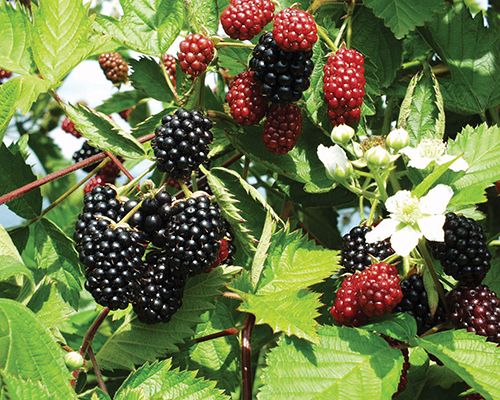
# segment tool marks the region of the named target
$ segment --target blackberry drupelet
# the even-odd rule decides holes
[[[167,173],[171,178],[178,179],[186,179],[191,176],[191,173],[208,160],[208,145],[212,142],[213,138],[211,130],[212,126],[212,122],[199,111],[190,111],[180,108],[172,115],[168,115],[162,118],[162,124],[155,129],[155,138],[151,141],[155,156],[158,162],[158,169],[163,172]]]
[[[298,101],[302,97],[302,92],[306,90],[310,84],[309,78],[312,72],[314,65],[311,59],[312,51],[305,51],[287,52],[279,48],[274,39],[272,33],[267,33],[260,37],[259,43],[255,46],[250,63],[251,70],[255,71],[255,77],[262,85],[262,94],[275,103],[290,103]]]
[[[92,146],[87,142],[89,141],[85,141],[83,144],[81,149],[77,151],[73,154],[73,160],[76,164],[77,163],[97,154],[98,154],[102,151]],[[87,172],[91,172],[97,165],[97,163],[95,163],[82,168],[83,171]]]
[[[486,336],[488,341],[500,344],[500,300],[495,293],[485,285],[479,285],[477,286],[458,286],[448,294],[447,299],[450,312],[450,319],[457,328],[463,328],[482,336]]]
[[[182,305],[182,299],[186,278],[184,272],[178,267],[173,267],[169,261],[169,256],[165,253],[157,251],[153,251],[147,254],[144,264],[144,269],[140,275],[138,281],[139,290],[134,301],[133,307],[140,321],[149,324],[163,322],[168,322],[174,314]]]
[[[447,213],[444,226],[445,238],[444,242],[435,242],[431,243],[433,254],[441,263],[445,273],[452,276],[460,282],[475,284],[480,283],[490,268],[490,263],[491,255],[487,247],[485,236],[479,223],[469,218],[451,213]]]
[[[204,194],[174,203],[173,214],[167,233],[168,242],[166,247],[170,258],[169,263],[172,267],[180,268],[189,275],[194,275],[208,270],[216,259],[219,251],[220,241],[223,237],[225,232],[224,222],[217,204],[212,204],[208,196]]]
[[[407,312],[415,318],[417,325],[417,333],[421,334],[438,324],[444,322],[444,311],[441,303],[439,305],[434,317],[431,314],[429,306],[427,293],[425,289],[422,276],[415,274],[401,281],[401,286],[403,293],[403,300],[395,307],[394,312]]]
[[[370,255],[381,261],[395,253],[394,252],[390,245],[390,241],[388,240],[372,243],[366,243],[365,236],[371,229],[365,226],[356,226],[347,234],[343,236],[343,243],[341,253],[341,264],[348,272],[353,273],[356,271],[362,271],[373,263],[372,262]]]

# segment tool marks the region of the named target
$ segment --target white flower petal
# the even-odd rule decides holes
[[[397,254],[402,256],[406,256],[417,246],[418,242],[422,236],[422,233],[409,225],[408,225],[397,231],[391,236],[391,246]]]
[[[399,222],[397,220],[389,218],[390,219],[385,219],[380,222],[374,229],[368,232],[365,236],[366,242],[371,243],[383,240],[393,235]]]
[[[418,169],[424,169],[428,167],[430,163],[435,160],[430,158],[421,156],[417,156],[409,159],[408,166]]]
[[[347,156],[344,150],[338,145],[327,147],[321,144],[317,147],[317,155],[320,160],[324,165],[328,173],[331,177],[335,177],[335,172],[338,166],[342,170],[346,169],[348,161]]]
[[[456,172],[460,171],[464,171],[468,169],[469,168],[469,164],[461,157],[449,166],[449,169]],[[437,160],[437,164],[441,165],[447,163],[457,157],[455,156],[447,154],[442,156]]]
[[[445,222],[446,217],[443,215],[434,215],[430,216],[423,217],[418,220],[418,225],[420,230],[426,239],[431,241],[442,242],[444,241],[444,231],[443,227]]]
[[[399,153],[403,154],[410,158],[412,158],[418,155],[419,153],[417,149],[413,147],[409,146],[407,146],[398,151],[400,152]]]
[[[400,190],[386,200],[385,204],[386,208],[389,213],[397,213],[400,208],[402,207],[413,197],[410,191],[406,190]]]
[[[439,214],[444,214],[447,206],[449,202],[453,196],[453,191],[451,187],[443,184],[439,184],[432,189],[424,196],[420,200],[420,211],[424,214],[430,215]]]

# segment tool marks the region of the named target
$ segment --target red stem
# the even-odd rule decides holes
[[[199,343],[200,343],[214,339],[227,336],[236,335],[240,332],[239,331],[236,327],[232,327],[219,332],[214,333],[209,335],[194,339],[194,342]]]
[[[97,317],[86,333],[81,346],[80,350],[80,354],[85,358],[86,353],[97,331],[111,310],[106,306]]]
[[[241,334],[242,342],[241,354],[242,376],[242,400],[252,400],[252,376],[251,353],[251,337],[253,329],[255,322],[255,316],[252,314],[248,314],[245,321],[244,327]]]
[[[103,379],[103,377],[100,371],[95,355],[91,346],[90,347],[89,345],[88,350],[89,357],[92,363],[95,376],[99,387],[104,393],[108,394],[108,391]]]
[[[129,180],[130,181],[132,181],[134,178],[128,170],[123,164],[115,155],[110,152],[106,151],[105,153],[113,162],[124,174]]]
[[[65,168],[59,171],[57,171],[37,180],[12,191],[0,197],[0,205],[7,203],[27,193],[32,190],[45,184],[58,179],[70,173],[102,160],[106,158],[106,154],[102,152]],[[155,134],[149,134],[138,139],[140,143],[146,142],[154,138]]]

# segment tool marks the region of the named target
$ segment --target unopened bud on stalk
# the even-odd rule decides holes
[[[410,141],[409,134],[406,130],[402,128],[398,128],[391,131],[386,138],[386,144],[391,148],[396,151],[398,151],[408,145]]]
[[[79,352],[73,351],[65,354],[64,359],[64,361],[67,367],[72,371],[81,368],[84,364],[84,360],[82,356]]]
[[[368,164],[371,169],[383,168],[388,166],[392,163],[391,156],[387,150],[378,144],[377,146],[373,147],[369,149],[365,152],[365,158]]]
[[[332,132],[331,133],[331,137],[332,141],[337,142],[335,143],[345,144],[349,142],[352,138],[354,136],[355,132],[353,128],[347,125],[343,124],[342,124],[333,128]]]

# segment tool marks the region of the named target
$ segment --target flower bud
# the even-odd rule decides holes
[[[329,175],[333,175],[334,178],[345,179],[349,178],[352,174],[353,172],[353,168],[352,164],[349,160],[347,163],[342,166],[337,166],[334,171],[330,172],[328,172]]]
[[[378,144],[377,146],[373,147],[369,149],[365,152],[365,157],[368,164],[370,168],[383,168],[388,166],[392,163],[391,156],[388,151]]]
[[[79,352],[73,351],[65,354],[64,359],[64,361],[67,367],[71,370],[75,370],[81,368],[84,364],[84,360],[82,356]]]
[[[408,132],[404,128],[399,128],[391,131],[386,138],[386,144],[391,148],[396,151],[397,151],[409,145],[410,140]]]
[[[347,125],[343,124],[342,124],[333,128],[332,132],[331,133],[331,137],[332,141],[337,142],[335,143],[345,144],[349,142],[352,138],[354,136],[355,132],[353,128]]]

